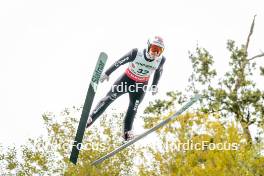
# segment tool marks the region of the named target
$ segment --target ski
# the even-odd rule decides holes
[[[77,131],[73,145],[70,157],[70,161],[74,164],[76,164],[78,159],[78,157],[80,150],[79,146],[81,145],[86,127],[86,125],[91,108],[93,101],[97,88],[97,86],[107,60],[107,54],[103,52],[101,52],[98,59],[95,69],[93,73],[91,81],[89,85],[88,91],[86,97],[85,102],[83,107],[81,116]]]
[[[102,157],[92,162],[92,165],[96,165],[101,163],[105,160],[109,158],[127,147],[151,133],[155,131],[161,127],[165,125],[174,119],[181,114],[187,109],[191,106],[198,100],[200,99],[201,95],[197,94],[195,96],[179,110],[173,115],[168,118],[157,125],[146,131],[140,135],[122,145],[116,149]]]

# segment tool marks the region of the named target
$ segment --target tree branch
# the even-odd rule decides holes
[[[212,109],[212,110],[208,112],[208,114],[212,114],[218,112],[225,110],[227,109],[224,107],[223,107],[217,110]]]
[[[250,120],[250,111],[248,110],[246,120],[247,118],[248,123]]]
[[[250,38],[253,33],[254,26],[255,22],[255,18],[256,16],[255,14],[251,25],[250,32],[247,38],[246,47],[245,45],[246,54],[247,52],[250,40]]]
[[[262,53],[255,56],[247,60],[249,61],[253,60],[257,58],[262,57],[264,56],[264,55],[263,51]]]
[[[255,123],[255,121],[249,121],[248,123],[248,127],[249,126]]]

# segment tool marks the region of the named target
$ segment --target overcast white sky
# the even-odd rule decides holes
[[[193,50],[197,43],[206,48],[214,55],[218,69],[223,70],[227,65],[228,52],[226,50],[226,39],[233,39],[242,44],[246,39],[253,16],[257,14],[255,30],[250,48],[250,55],[258,54],[260,49],[264,50],[264,17],[263,2],[259,0],[247,0],[233,1],[223,0],[218,2],[206,0],[197,1],[193,0],[176,1],[170,0],[135,0],[131,1],[117,0],[72,1],[66,0],[0,0],[0,116],[0,143],[6,145],[14,143],[19,145],[29,137],[37,136],[44,133],[41,114],[47,111],[58,112],[66,107],[82,105],[95,64],[100,51],[105,51],[109,56],[106,68],[133,47],[144,47],[149,36],[156,35],[162,36],[166,43],[166,52],[167,62],[164,68],[164,73],[160,85],[161,92],[155,98],[164,96],[166,91],[185,88],[191,67],[188,57],[188,50]],[[95,103],[103,96],[125,67],[111,74],[111,79],[109,83],[105,83],[99,87]],[[111,107],[118,108],[122,104],[122,110],[125,110],[128,97],[124,96],[117,100]],[[142,109],[153,97],[148,94],[140,108]],[[264,83],[263,78],[257,81]]]

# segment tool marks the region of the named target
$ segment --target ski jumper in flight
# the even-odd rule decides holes
[[[105,111],[108,106],[120,96],[126,93],[130,94],[129,95],[129,105],[126,114],[124,118],[124,133],[123,137],[126,141],[130,140],[134,138],[132,131],[132,127],[135,115],[136,115],[139,104],[141,103],[147,90],[147,86],[149,81],[150,76],[154,73],[154,75],[151,87],[152,95],[154,95],[158,92],[157,86],[163,70],[163,66],[166,59],[163,55],[164,48],[164,43],[161,37],[156,36],[152,39],[149,39],[148,42],[147,47],[143,49],[133,49],[114,63],[110,68],[106,70],[104,74],[100,80],[102,82],[106,80],[108,81],[110,74],[122,65],[129,63],[128,67],[125,72],[118,78],[112,86],[110,91],[106,95],[97,105],[88,118],[86,127],[90,127],[100,115]]]

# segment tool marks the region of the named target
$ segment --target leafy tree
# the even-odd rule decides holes
[[[118,154],[97,167],[91,166],[91,162],[103,155],[109,152],[121,144],[120,135],[121,137],[122,117],[122,113],[116,113],[112,114],[111,118],[105,114],[100,120],[100,124],[95,125],[85,132],[85,136],[83,141],[84,147],[80,153],[77,165],[74,165],[69,162],[69,158],[72,141],[75,135],[77,123],[79,118],[80,112],[80,108],[74,108],[70,109],[66,109],[59,115],[52,113],[47,113],[42,116],[48,133],[48,137],[44,137],[42,136],[36,139],[29,139],[28,143],[20,147],[19,149],[10,147],[6,150],[2,149],[0,155],[1,170],[7,175],[15,175],[15,174],[23,176],[34,175],[61,175],[78,176],[83,175],[87,176],[108,175],[127,175],[135,173],[131,168],[133,168],[133,158],[135,154],[133,147]]]
[[[210,175],[225,176],[234,175],[241,176],[239,175],[259,176],[264,174],[263,165],[264,157],[259,154],[259,151],[245,143],[242,142],[243,136],[234,124],[230,124],[225,126],[215,118],[209,117],[207,114],[199,113],[194,114],[188,113],[187,114],[179,116],[175,121],[158,132],[158,136],[159,140],[156,146],[149,146],[146,150],[152,159],[150,164],[146,164],[147,159],[139,166],[140,170],[140,175],[158,175],[183,176],[190,175],[197,176]],[[198,148],[191,148],[197,144]],[[144,157],[144,152],[140,154]]]
[[[264,129],[264,93],[262,87],[257,86],[253,79],[257,72],[255,59],[264,56],[264,52],[253,57],[249,57],[248,50],[251,36],[253,32],[255,21],[255,16],[251,25],[250,32],[247,38],[246,44],[242,45],[239,47],[235,45],[235,41],[229,40],[227,43],[227,48],[230,53],[229,63],[230,69],[217,82],[215,79],[217,74],[216,69],[211,68],[214,62],[213,57],[206,49],[197,47],[195,53],[190,53],[189,58],[192,60],[193,72],[189,80],[191,84],[189,88],[193,92],[200,92],[204,97],[202,103],[202,111],[208,113],[220,112],[222,118],[229,119],[234,116],[236,122],[240,123],[243,129],[246,139],[250,144],[252,140],[249,129],[249,125],[255,124],[260,128]],[[259,68],[263,71],[262,67]]]

